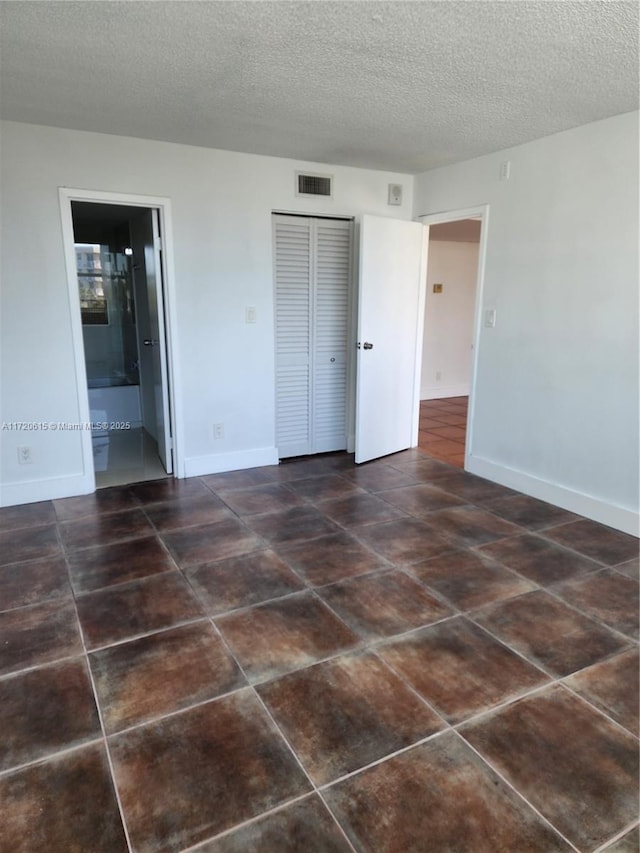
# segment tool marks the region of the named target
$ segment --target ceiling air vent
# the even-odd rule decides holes
[[[332,197],[332,176],[306,173],[296,172],[296,195],[309,196],[315,196]]]

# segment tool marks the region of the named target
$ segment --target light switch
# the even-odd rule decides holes
[[[443,284],[441,283],[434,283],[433,286],[433,293],[442,293],[443,291]]]
[[[485,310],[485,319],[484,323],[485,327],[490,328],[495,328],[496,324],[496,309],[491,308]]]
[[[246,313],[245,322],[248,324],[256,324],[256,307],[246,307]]]

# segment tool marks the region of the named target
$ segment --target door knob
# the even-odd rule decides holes
[[[363,347],[365,350],[369,350],[373,349],[373,344],[369,342],[364,342]]]
[[[158,345],[159,341],[155,339],[144,339],[142,343],[146,346],[153,346]]]

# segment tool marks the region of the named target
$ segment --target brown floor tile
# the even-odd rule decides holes
[[[488,501],[484,505],[486,509],[507,520],[532,530],[536,530],[566,523],[577,519],[576,515],[561,508],[529,496],[516,494],[510,497],[506,497]]]
[[[29,528],[56,523],[56,518],[52,501],[44,501],[40,502],[0,508],[0,531],[11,531],[20,528]]]
[[[264,545],[240,520],[229,519],[222,522],[165,533],[161,537],[181,567],[185,567],[200,563],[211,562],[257,550]]]
[[[361,525],[376,524],[405,516],[405,513],[390,505],[380,498],[370,494],[356,495],[336,500],[324,501],[318,505],[318,509],[325,515],[345,527],[351,527]]]
[[[468,550],[457,550],[413,564],[408,568],[419,580],[444,597],[460,610],[469,610],[497,601],[513,597],[534,589],[534,585],[506,568],[483,556]]]
[[[77,594],[83,593],[169,571],[175,570],[176,566],[167,551],[156,536],[147,536],[140,538],[113,544],[84,549],[70,554],[68,558],[72,583]]]
[[[384,561],[376,554],[367,548],[346,532],[342,532],[327,536],[321,537],[308,542],[278,548],[278,554],[310,585],[321,586],[351,576],[371,571],[384,565]]]
[[[67,568],[62,555],[29,562],[21,563],[0,567],[0,610],[6,610],[70,596],[72,591],[69,585]]]
[[[357,535],[364,543],[382,556],[394,563],[407,564],[454,549],[451,542],[438,534],[434,527],[427,525],[422,521],[411,518],[405,518],[376,525],[358,528]]]
[[[430,429],[432,435],[447,439],[462,441],[464,443],[466,436],[466,430],[462,427],[454,425],[445,425]]]
[[[474,616],[475,620],[525,657],[556,676],[562,677],[599,661],[625,648],[625,641],[595,622],[563,604],[544,590],[536,590],[485,608]]]
[[[518,494],[512,490],[493,482],[466,472],[450,470],[434,474],[432,483],[439,488],[456,495],[471,503],[482,504],[486,501]]]
[[[417,631],[410,635],[379,647],[378,652],[381,657],[408,680],[449,722],[457,723],[472,715],[515,697],[544,683],[546,676],[479,628],[462,618],[458,617]]]
[[[8,775],[0,779],[0,800],[3,804],[1,850],[12,853],[35,853],[39,851],[61,852],[124,853],[128,850],[103,746],[91,745],[78,750]]]
[[[92,546],[105,545],[121,540],[136,538],[154,533],[153,529],[143,511],[139,509],[134,509],[125,512],[121,512],[91,516],[74,521],[59,523],[59,528],[62,539],[67,550],[71,551]]]
[[[613,567],[616,571],[636,581],[640,581],[640,560],[637,556],[635,560],[629,560],[625,563],[620,563],[616,566]]]
[[[524,699],[481,720],[462,727],[463,736],[538,809],[567,838],[581,850],[592,851],[630,824],[638,815],[638,741],[609,722],[599,713],[561,687],[554,686],[543,693]]]
[[[467,746],[453,733],[446,733],[427,743],[416,747],[333,786],[325,792],[326,799],[357,850],[393,853],[404,851],[415,853],[496,853],[500,851],[512,853],[563,853],[572,849],[550,828]]]
[[[444,475],[450,475],[457,470],[444,462],[426,455],[423,449],[419,447],[415,449],[416,455],[410,458],[394,460],[390,464],[398,471],[411,478],[409,482],[390,486],[387,488],[394,488],[422,483],[436,485],[436,480]]]
[[[258,468],[226,472],[204,476],[200,479],[213,491],[235,489],[250,488],[280,481],[279,470],[285,466],[278,466],[267,466]]]
[[[277,723],[316,785],[322,785],[431,735],[444,727],[444,723],[393,673],[375,655],[369,653],[362,655],[343,655],[339,659],[314,666],[262,686],[258,690]]]
[[[433,415],[421,416],[419,420],[419,431],[426,431],[439,428],[446,425],[442,419],[446,417],[461,417],[457,415],[449,415],[442,412],[442,418],[437,418]]]
[[[622,633],[636,639],[639,635],[639,603],[640,590],[638,582],[623,576],[618,572],[611,570],[604,570],[554,586],[554,592],[569,603]]]
[[[278,511],[284,511],[305,504],[304,500],[286,485],[278,483],[274,483],[240,490],[219,492],[226,504],[236,513],[241,516],[245,516]]]
[[[467,416],[466,412],[458,414],[448,413],[442,413],[437,415],[437,421],[442,425],[464,427],[465,438],[466,436],[466,432]]]
[[[192,568],[185,571],[186,576],[204,606],[207,613],[214,615],[239,608],[246,607],[296,592],[305,588],[303,582],[297,577],[280,557],[270,550],[255,551],[250,554]]]
[[[284,460],[278,467],[279,480],[289,482],[293,480],[306,478],[314,476],[320,476],[352,469],[354,465],[353,455],[342,452],[337,452]]]
[[[261,853],[300,853],[305,850],[311,853],[349,853],[351,849],[327,809],[317,795],[312,795],[306,798],[215,840],[198,847],[196,853],[248,853],[248,851],[261,851]]]
[[[638,649],[631,649],[607,660],[596,664],[565,679],[567,685],[629,730],[633,735],[638,735],[639,725],[639,676],[640,662]]]
[[[53,501],[58,522],[74,521],[85,517],[129,510],[139,507],[140,503],[128,486],[116,486],[98,490],[92,494],[60,499]]]
[[[322,476],[289,482],[289,488],[299,495],[314,503],[318,501],[340,498],[356,494],[364,494],[363,490],[358,487],[355,483],[338,474],[331,474]]]
[[[0,532],[0,565],[53,557],[62,554],[55,525],[49,525],[24,529],[13,529]]]
[[[350,471],[344,472],[343,476],[359,487],[372,492],[414,484],[418,481],[411,473],[398,470],[394,465],[380,462],[371,462],[359,466]]]
[[[123,729],[216,697],[246,684],[242,674],[220,638],[209,622],[199,622],[159,633],[92,653],[90,659],[106,732],[110,734]]]
[[[254,682],[271,678],[310,664],[355,646],[359,639],[323,604],[310,593],[302,593],[218,618],[216,622],[250,681]]]
[[[176,500],[150,506],[146,508],[146,514],[158,531],[163,532],[200,525],[216,523],[234,517],[219,497],[210,493],[201,496]]]
[[[477,507],[462,506],[435,512],[428,517],[428,522],[442,534],[450,538],[456,546],[475,546],[483,544],[513,535],[519,532],[520,528]]]
[[[55,752],[80,745],[101,736],[101,729],[85,662],[81,659],[62,662],[28,671],[0,680],[0,771],[43,758]]]
[[[147,851],[178,850],[206,839],[308,790],[310,785],[272,723],[251,691],[241,691],[231,696],[217,700],[111,738],[111,750],[117,784],[134,849]]]
[[[0,675],[18,671],[25,668],[44,664],[63,658],[81,654],[83,650],[74,607],[72,601],[53,601],[0,613]]]
[[[463,505],[463,500],[434,487],[424,484],[420,484],[386,491],[382,496],[386,502],[390,503],[411,515],[419,517],[431,512],[456,506]]]
[[[621,838],[614,842],[603,851],[603,853],[637,853],[640,848],[640,831],[638,826],[636,826]]]
[[[155,576],[80,596],[77,600],[78,613],[87,648],[96,648],[144,634],[172,627],[180,623],[201,618],[204,614],[193,593],[178,571]]]
[[[598,570],[601,566],[597,563],[550,542],[543,538],[532,534],[524,534],[484,546],[479,549],[481,553],[499,562],[538,583],[544,586],[575,576]]]
[[[285,544],[309,540],[337,532],[339,528],[313,508],[308,506],[304,506],[286,511],[248,517],[246,521],[247,525],[258,534],[274,544]]]
[[[384,571],[337,583],[318,590],[319,594],[349,627],[366,640],[374,640],[405,632],[437,621],[451,615],[451,610],[431,595],[419,584],[399,571]]]
[[[635,537],[590,520],[583,519],[575,522],[557,527],[552,530],[545,531],[545,536],[569,547],[578,552],[608,565],[615,564],[638,557],[639,545],[638,541]]]
[[[442,459],[448,456],[464,452],[464,443],[435,436],[431,432],[425,435],[423,433],[420,438],[420,447],[435,458]]]
[[[180,479],[172,477],[160,479],[136,484],[129,487],[132,494],[143,504],[150,504],[160,502],[195,498],[208,495],[210,491],[204,484],[201,479],[195,477]]]
[[[640,559],[636,557],[636,559],[624,562],[613,567],[617,571],[637,581],[640,581]]]

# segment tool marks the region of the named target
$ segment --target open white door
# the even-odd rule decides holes
[[[426,259],[424,226],[420,223],[363,215],[360,231],[360,272],[358,305],[355,461],[359,463],[407,449],[414,444],[417,436],[419,365],[419,348],[423,326],[424,282]]]
[[[140,334],[140,364],[143,425],[157,442],[158,454],[167,473],[173,471],[170,419],[168,373],[163,300],[161,244],[157,209],[150,209],[130,222],[131,239],[134,252],[134,274],[136,286],[136,303],[138,314],[138,326]]]

